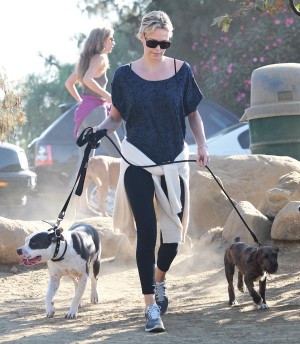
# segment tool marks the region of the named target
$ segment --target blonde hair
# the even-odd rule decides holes
[[[136,36],[137,36],[138,39],[142,39],[144,37],[144,33],[152,33],[155,29],[159,28],[164,29],[168,31],[170,35],[170,39],[172,37],[174,28],[169,17],[165,12],[161,11],[153,11],[143,16],[139,30]]]
[[[80,55],[78,63],[76,67],[76,72],[81,82],[84,75],[89,67],[90,58],[97,54],[101,54],[103,52],[104,46],[105,41],[111,36],[112,36],[114,32],[112,28],[106,27],[101,28],[96,28],[91,31],[84,44],[83,50]],[[109,67],[109,61],[106,53],[103,65],[103,70],[106,71]]]

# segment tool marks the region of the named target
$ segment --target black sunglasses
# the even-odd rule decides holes
[[[151,40],[147,40],[145,36],[146,46],[150,48],[155,48],[159,45],[161,49],[167,49],[171,46],[171,42],[169,41],[163,41]]]

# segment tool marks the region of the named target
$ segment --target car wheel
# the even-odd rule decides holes
[[[88,191],[87,189],[88,195],[87,194],[88,202],[88,207],[93,211],[97,213],[100,213],[99,204],[99,197],[100,197],[98,189],[95,183],[92,182],[88,187]],[[115,190],[109,189],[108,196],[106,200],[106,211],[108,215],[112,216],[113,212],[114,200],[115,194]]]

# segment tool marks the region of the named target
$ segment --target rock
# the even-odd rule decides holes
[[[264,215],[249,202],[245,201],[238,203],[237,208],[241,216],[244,220],[250,229],[255,235],[260,243],[263,244],[271,238],[270,234],[271,232],[271,223],[265,215]],[[232,210],[232,211],[225,224],[222,233],[223,238],[227,240],[230,243],[232,243],[236,237],[240,237],[240,241],[245,242],[251,245],[256,244],[251,234],[248,229],[239,216],[236,210]]]
[[[276,216],[272,225],[271,232],[271,238],[277,240],[284,240],[293,241],[300,240],[300,213],[299,209],[300,205],[300,201],[292,201],[287,204],[284,208],[280,210]]]
[[[209,173],[197,171],[191,176],[190,185],[190,193],[191,197],[190,210],[190,222],[188,232],[192,239],[198,240],[202,235],[212,228],[223,226],[232,209],[232,206],[225,195],[211,175]]]
[[[0,264],[18,264],[19,260],[16,250],[20,246],[24,245],[25,239],[29,234],[39,229],[45,229],[49,228],[49,224],[45,223],[41,221],[31,221],[11,220],[0,216]]]
[[[292,201],[300,200],[300,173],[297,171],[293,171],[293,172],[283,175],[277,182],[274,188],[271,189],[266,192],[265,197],[260,206],[259,205],[259,210],[263,213],[268,217],[274,219],[280,210],[285,207],[286,204]]]
[[[227,193],[231,199],[237,202],[244,201],[248,201],[257,208],[265,198],[266,192],[274,187],[280,177],[289,173],[294,172],[300,173],[300,163],[298,160],[284,156],[260,155],[241,155],[239,156],[211,156],[211,161],[209,166],[212,171],[221,181]],[[203,234],[212,228],[220,226],[223,227],[229,215],[232,210],[232,206],[215,181],[211,176],[207,169],[201,169],[194,163],[190,163],[191,170],[190,175],[191,204],[189,234],[194,238],[198,238]],[[196,158],[192,154],[191,159]]]

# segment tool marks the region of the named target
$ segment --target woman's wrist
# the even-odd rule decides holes
[[[199,149],[208,148],[207,144],[200,144],[202,145],[198,145],[197,148]]]

